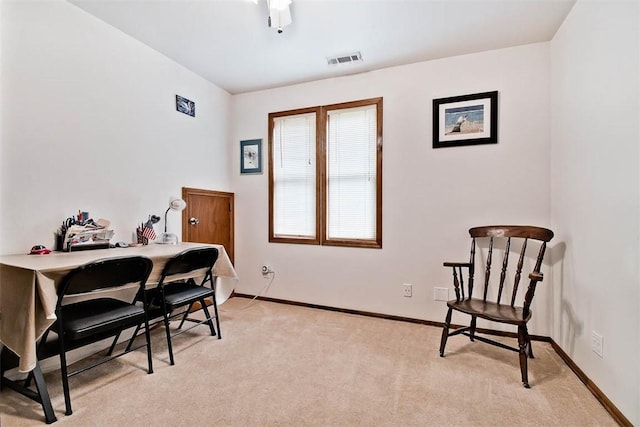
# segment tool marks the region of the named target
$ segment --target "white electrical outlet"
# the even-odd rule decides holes
[[[448,301],[449,299],[449,289],[447,288],[438,287],[434,287],[434,300],[439,301]]]
[[[592,331],[591,338],[591,347],[592,351],[600,357],[603,358],[603,336],[599,334],[594,331]]]
[[[403,293],[404,297],[412,297],[412,285],[410,284],[405,284],[407,283],[403,284]]]

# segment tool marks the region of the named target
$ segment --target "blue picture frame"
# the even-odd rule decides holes
[[[241,174],[258,174],[262,173],[262,139],[254,139],[250,140],[242,140],[240,143],[240,170]]]

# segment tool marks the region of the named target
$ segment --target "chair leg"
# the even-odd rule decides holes
[[[470,341],[474,342],[476,327],[477,316],[472,316],[470,327],[470,333],[469,335]]]
[[[527,332],[525,326],[518,326],[518,336],[519,352],[519,356],[521,375],[523,386],[526,388],[531,388],[528,381],[527,362]]]
[[[183,325],[189,314],[190,313],[194,303],[191,303],[187,309],[182,317],[181,321],[177,329],[181,329]]]
[[[152,374],[153,372],[152,354],[151,343],[149,328],[148,320],[145,315],[145,334],[147,351],[148,363],[148,374]],[[139,324],[135,332],[130,341],[128,347],[129,348],[138,331],[140,327],[139,328]]]
[[[174,359],[172,348],[171,337],[171,332],[170,334],[168,315],[166,310],[166,306],[167,305],[163,304],[164,309],[163,310],[164,319],[164,323],[167,341],[168,350],[170,359],[170,365],[174,365],[175,364]]]
[[[115,347],[117,344],[117,342],[122,331],[119,331],[117,335],[115,336],[113,341],[107,353],[107,356],[111,356]]]
[[[210,328],[211,333],[212,337],[216,335],[216,331],[214,327],[213,322],[207,307],[206,302],[204,299],[199,300],[199,301],[201,305],[202,309],[205,314],[206,319],[208,320],[207,322]]]
[[[532,349],[532,344],[526,325],[524,326],[525,330],[526,338],[527,342],[528,352],[529,358],[533,359],[534,357],[534,355]]]
[[[218,339],[222,338],[220,326],[218,310],[216,298],[215,293],[215,287],[214,289],[214,294],[212,298],[214,310],[215,317],[216,327],[218,334]]]
[[[141,328],[141,325],[137,325],[135,330],[128,343],[126,349],[125,347],[125,352],[129,352],[138,333]],[[146,329],[148,330],[148,322],[146,325]]]
[[[449,308],[446,316],[443,328],[440,347],[440,357],[444,357],[444,352],[446,344],[448,337],[448,331],[449,331],[452,314],[452,310],[453,309]]]

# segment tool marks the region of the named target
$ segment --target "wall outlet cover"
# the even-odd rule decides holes
[[[412,297],[412,285],[410,284],[403,284],[403,293],[404,297]]]
[[[594,331],[592,331],[591,338],[591,348],[593,352],[601,358],[603,358],[603,336],[599,334]]]
[[[434,287],[434,300],[439,301],[448,301],[449,299],[449,289],[445,287]]]

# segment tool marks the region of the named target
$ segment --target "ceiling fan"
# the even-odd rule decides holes
[[[271,28],[276,28],[279,35],[283,32],[283,28],[288,25],[292,23],[290,9],[291,0],[267,0],[267,4],[269,11],[268,26]]]

